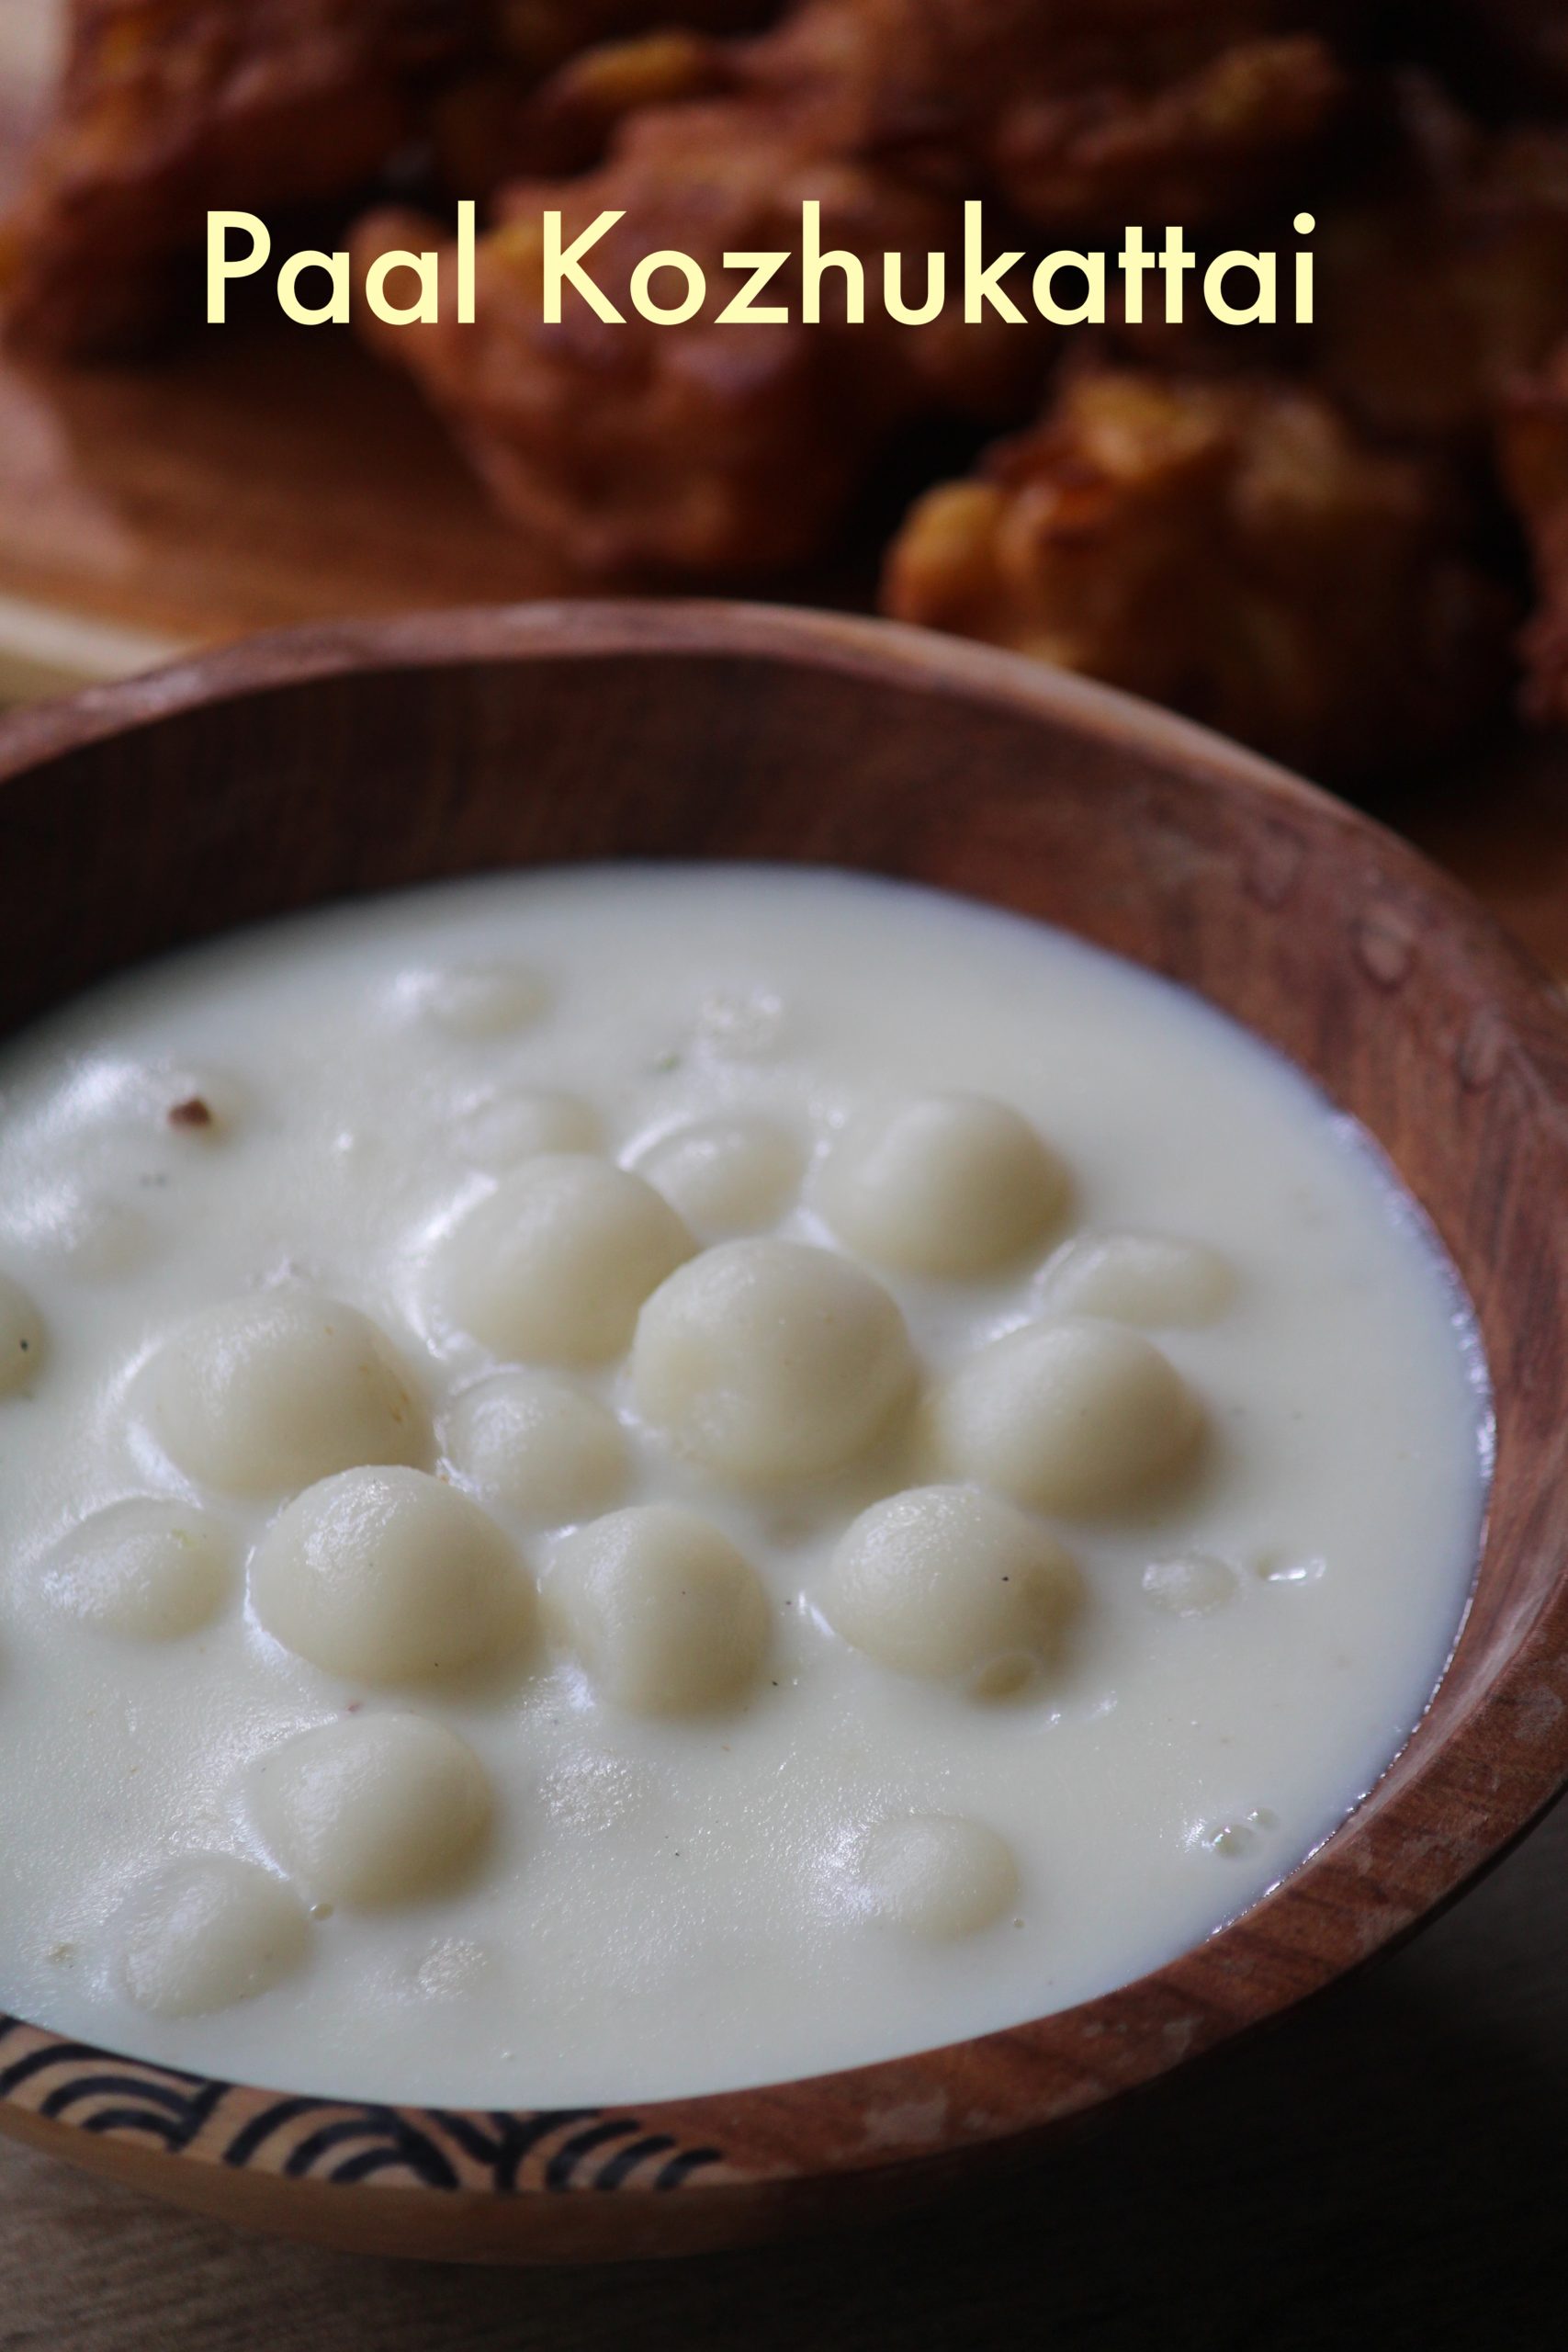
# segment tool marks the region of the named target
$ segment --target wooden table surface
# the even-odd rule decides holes
[[[535,2352],[745,2348],[745,2352],[921,2352],[953,2345],[1256,2352],[1416,2346],[1496,2352],[1568,2345],[1568,1808],[1560,1808],[1487,1883],[1406,1950],[1260,2041],[1163,2088],[1087,2140],[997,2186],[873,2233],[671,2266],[587,2273],[472,2273],[340,2257],[246,2239],[181,2218],[0,2143],[0,2352]],[[141,665],[164,649],[290,619],[563,591],[571,582],[496,523],[412,396],[340,337],[206,337],[164,368],[71,378],[0,365],[0,696]],[[1466,879],[1555,971],[1568,975],[1568,755],[1544,746],[1393,803],[1388,814]],[[0,0],[0,188],[48,59],[54,0]]]

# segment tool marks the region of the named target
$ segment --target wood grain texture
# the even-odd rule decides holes
[[[1024,663],[910,632],[746,606],[542,606],[295,633],[12,719],[0,738],[1,1028],[151,949],[319,899],[502,864],[626,854],[816,859],[936,882],[1066,925],[1197,989],[1290,1053],[1379,1138],[1434,1220],[1475,1299],[1499,1396],[1498,1478],[1476,1602],[1439,1697],[1406,1749],[1342,1831],[1245,1919],[1143,1983],[1055,2018],[928,2055],[774,2090],[570,2118],[459,2118],[276,2099],[130,2067],[111,2092],[98,2065],[20,2026],[0,2046],[1,2122],[62,2152],[211,2208],[355,2245],[486,2257],[695,2248],[887,2202],[1029,2143],[1284,2010],[1404,1933],[1527,1826],[1568,1774],[1568,1587],[1562,1578],[1568,1345],[1568,1023],[1546,989],[1474,905],[1389,834],[1193,728]]]
[[[146,367],[51,371],[0,358],[0,594],[206,644],[254,628],[348,613],[378,614],[434,603],[558,593],[570,584],[558,562],[494,517],[456,452],[406,387],[372,363],[345,335],[236,328],[206,331],[174,357]]]
[[[1509,740],[1440,784],[1402,794],[1390,806],[1390,820],[1428,854],[1458,876],[1559,980],[1568,981],[1568,736],[1559,733]]]

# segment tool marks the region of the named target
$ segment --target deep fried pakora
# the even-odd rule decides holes
[[[1033,410],[1048,366],[1062,363],[1045,421],[915,508],[887,562],[888,608],[1131,685],[1340,780],[1443,749],[1496,698],[1510,615],[1508,500],[1529,538],[1543,609],[1524,638],[1533,712],[1568,722],[1568,4],[1564,0],[80,0],[62,107],[0,251],[13,332],[55,350],[113,347],[155,323],[209,207],[348,206],[417,152],[426,195],[488,199],[475,323],[369,324],[372,340],[421,383],[505,509],[586,569],[665,574],[762,571],[819,553],[889,435],[931,416],[1010,424]],[[657,248],[689,255],[726,295],[725,254],[797,252],[803,201],[820,201],[822,239],[879,272],[884,253],[954,254],[964,198],[984,199],[1007,245],[1111,244],[1128,222],[1179,222],[1201,242],[1280,243],[1297,207],[1317,213],[1317,325],[1250,338],[1205,318],[1109,327],[1073,342],[1038,324],[895,324],[874,297],[852,333],[836,279],[820,323],[801,322],[799,261],[788,260],[762,298],[787,316],[738,334],[707,304],[674,331],[627,302],[632,270]],[[560,324],[544,320],[542,214],[558,209],[568,243],[607,209],[625,216],[593,248],[592,275],[626,316],[612,324],[570,297]],[[360,256],[441,242],[430,218],[375,213],[355,236]]]
[[[1037,429],[995,450],[979,479],[937,488],[918,503],[889,555],[883,604],[890,614],[1011,648],[1164,701],[1314,774],[1352,778],[1445,748],[1495,702],[1504,673],[1507,601],[1460,555],[1439,487],[1418,461],[1370,447],[1319,395],[1283,383],[1194,381],[1110,369],[1070,381]]]
[[[736,67],[742,85],[802,119],[839,153],[879,158],[910,177],[966,196],[991,196],[1007,203],[1023,222],[1046,231],[1122,227],[1127,220],[1158,216],[1198,225],[1298,165],[1345,96],[1346,77],[1313,26],[1325,12],[1303,0],[1219,0],[1202,9],[1185,0],[807,0],[773,32],[747,47]]]
[[[479,200],[524,169],[533,177],[585,172],[602,161],[620,123],[640,110],[718,94],[731,80],[726,46],[696,28],[671,25],[634,38],[607,40],[591,46],[538,83],[512,73],[479,72],[460,79],[436,102],[433,128],[440,179],[448,187]]]
[[[302,204],[348,192],[372,179],[412,127],[414,86],[473,34],[475,10],[434,0],[77,0],[61,111],[35,157],[29,183],[5,234],[9,331],[20,341],[54,350],[88,354],[139,341],[163,319],[172,257],[199,243],[208,208]]]
[[[616,42],[649,30],[687,28],[720,35],[752,30],[777,11],[777,0],[480,0],[487,56],[534,80],[598,44]]]
[[[1053,228],[1116,232],[1126,220],[1201,225],[1243,202],[1256,202],[1302,169],[1303,159],[1335,117],[1346,95],[1346,78],[1325,44],[1308,36],[1240,41],[1168,85],[1134,95],[1112,85],[1064,100],[1048,96],[1004,108],[987,142],[987,160],[998,188],[1026,220]]]
[[[807,555],[820,546],[871,450],[904,417],[943,412],[1007,421],[1038,377],[1038,329],[863,323],[849,346],[831,325],[750,327],[738,351],[733,332],[696,318],[675,337],[637,319],[608,328],[576,306],[560,327],[540,321],[540,258],[523,224],[550,208],[564,212],[569,240],[608,208],[626,220],[594,252],[594,277],[622,307],[630,268],[645,252],[672,246],[716,276],[725,251],[794,249],[803,198],[822,198],[825,242],[880,264],[882,252],[953,251],[962,198],[996,187],[1033,222],[1073,228],[1137,202],[1184,203],[1199,217],[1224,202],[1243,175],[1302,154],[1338,102],[1342,80],[1319,40],[1275,31],[1302,12],[1280,0],[1230,0],[1204,19],[1179,0],[809,0],[772,32],[738,45],[659,40],[590,54],[539,94],[533,144],[550,146],[539,124],[587,123],[583,146],[609,145],[592,173],[506,187],[481,266],[479,327],[376,338],[420,377],[508,510],[594,567],[748,571]],[[787,275],[768,299],[790,306]]]
[[[457,77],[435,101],[433,129],[441,180],[453,192],[480,200],[520,172],[532,177],[587,170],[602,160],[616,125],[637,109],[711,95],[733,85],[737,36],[757,31],[779,14],[781,0],[484,0],[491,28],[488,45],[469,71]]]
[[[732,28],[757,23],[761,0],[74,0],[67,66],[57,115],[37,151],[22,198],[0,237],[0,271],[12,337],[37,348],[85,356],[134,345],[162,326],[178,282],[178,261],[200,246],[208,209],[272,209],[346,200],[372,186],[410,141],[424,135],[452,78],[482,71],[495,85],[524,90],[583,45],[658,23],[696,22]]]
[[[508,189],[499,225],[479,243],[475,323],[457,325],[446,302],[439,323],[371,332],[387,355],[412,369],[506,510],[589,570],[753,571],[791,562],[819,548],[877,442],[900,420],[942,410],[999,419],[1039,380],[1040,335],[994,322],[966,327],[951,309],[924,327],[897,326],[868,307],[867,323],[847,326],[842,277],[829,274],[819,324],[801,323],[798,281],[781,272],[763,299],[790,311],[789,322],[722,325],[710,308],[676,331],[631,312],[626,292],[633,269],[651,250],[683,252],[720,286],[725,252],[779,250],[798,240],[803,200],[820,202],[823,243],[880,265],[882,252],[942,248],[955,231],[953,209],[864,165],[813,152],[765,111],[721,103],[637,116],[603,170],[583,179]],[[568,245],[606,209],[625,215],[592,249],[592,278],[624,318],[607,322],[573,295],[557,325],[544,321],[542,212],[558,209]],[[375,218],[360,232],[367,255],[404,241],[429,242],[430,225]]]

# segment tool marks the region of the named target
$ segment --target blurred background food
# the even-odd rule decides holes
[[[9,85],[40,92],[32,137],[10,123],[13,187],[0,253],[9,362],[0,408],[37,461],[1,457],[0,596],[62,565],[96,616],[201,636],[269,618],[574,587],[745,588],[880,607],[1147,693],[1341,786],[1372,792],[1568,718],[1568,0],[0,0],[16,19]],[[542,322],[540,212],[558,206],[570,238],[609,207],[626,218],[594,250],[593,276],[616,300],[642,254],[672,245],[717,270],[724,251],[797,246],[802,199],[820,199],[824,243],[863,256],[955,249],[969,197],[985,199],[988,248],[1117,247],[1124,225],[1179,223],[1201,251],[1295,244],[1294,213],[1315,215],[1319,313],[1313,328],[1224,327],[1189,302],[1187,322],[1075,329],[958,323],[848,325],[836,277],[819,325],[608,324],[572,301],[560,326]],[[440,244],[462,195],[482,201],[478,324],[366,328],[367,359],[336,333],[288,327],[259,281],[252,317],[220,334],[203,326],[198,255],[209,206],[263,212],[276,243]],[[121,607],[101,538],[151,500],[158,519],[120,549]],[[438,451],[400,376],[446,428]],[[51,70],[39,28],[53,15],[62,53]],[[58,448],[75,460],[62,516]]]

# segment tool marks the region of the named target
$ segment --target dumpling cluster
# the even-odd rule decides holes
[[[1203,1441],[1201,1404],[1146,1329],[1207,1320],[1227,1303],[1229,1271],[1210,1250],[1162,1236],[1079,1233],[1053,1249],[1070,1216],[1074,1186],[1057,1153],[1012,1107],[975,1094],[932,1093],[867,1104],[817,1144],[779,1118],[734,1105],[660,1133],[621,1164],[606,1151],[607,1118],[577,1093],[540,1085],[482,1095],[453,1139],[479,1182],[429,1252],[430,1349],[397,1344],[359,1308],[298,1282],[213,1305],[163,1339],[130,1380],[131,1411],[179,1490],[127,1498],[88,1517],[57,1544],[41,1577],[48,1605],[97,1633],[146,1643],[193,1636],[238,1598],[243,1513],[265,1514],[243,1576],[252,1626],[322,1677],[324,1718],[253,1761],[236,1795],[254,1860],[216,1851],[182,1856],[130,1892],[112,1928],[121,1989],[158,2015],[190,2015],[260,1993],[308,1959],[312,1918],[436,1900],[476,1869],[504,1799],[478,1754],[430,1709],[479,1676],[493,1690],[564,1657],[593,1705],[704,1727],[760,1688],[782,1606],[743,1534],[781,1501],[805,1505],[835,1538],[808,1619],[874,1672],[943,1683],[976,1705],[1010,1698],[1057,1672],[1090,1588],[1055,1521],[1145,1510],[1181,1477]],[[1020,1899],[1014,1857],[987,1824],[937,1812],[871,1822],[855,1864],[862,1913],[927,1939],[976,1932]],[[446,1051],[469,1055],[543,1016],[552,991],[536,973],[489,966],[417,976],[409,997]],[[0,1273],[0,1397],[37,1376],[47,1338],[28,1295]],[[923,1363],[910,1325],[953,1299],[994,1336],[954,1363]],[[1224,1567],[1184,1557],[1150,1569],[1149,1596],[1177,1614],[1211,1607]],[[445,1334],[467,1351],[459,1385],[443,1365]]]

